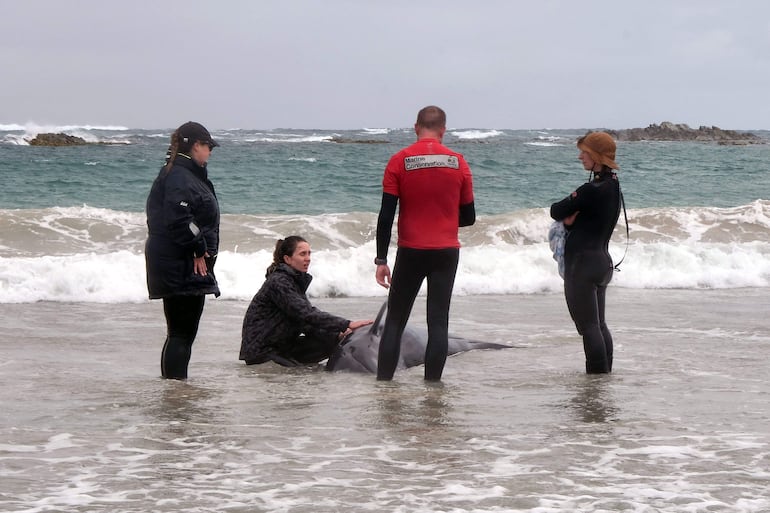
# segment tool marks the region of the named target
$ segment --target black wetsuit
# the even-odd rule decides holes
[[[564,255],[565,261],[564,286],[566,300],[570,314],[583,340],[587,373],[611,373],[613,358],[613,340],[605,321],[605,304],[606,288],[613,275],[613,263],[608,251],[608,244],[618,219],[621,205],[620,186],[616,176],[608,167],[602,171],[594,174],[593,180],[583,185],[566,198],[551,205],[550,214],[553,219],[562,220],[579,211],[574,222],[568,229]]]
[[[450,248],[431,250],[424,250],[398,247],[388,300],[388,311],[378,353],[378,379],[391,379],[399,362],[401,336],[406,326],[415,299],[425,278],[427,281],[428,292],[426,317],[428,332],[428,338],[425,355],[425,369],[424,376],[426,380],[440,380],[448,353],[448,327],[450,303],[459,257],[459,248]]]
[[[426,318],[428,331],[428,340],[426,348],[424,378],[431,381],[440,380],[448,354],[448,326],[451,297],[459,259],[459,248],[423,249],[398,247],[388,297],[388,310],[379,347],[377,380],[391,380],[399,361],[401,336],[407,324],[414,302],[424,280],[427,281]],[[377,238],[377,255],[385,255],[389,244],[391,229],[399,198],[384,192],[378,221]],[[469,226],[475,223],[475,203],[471,202],[459,207],[458,227]]]
[[[385,265],[397,205],[399,209],[398,232],[398,248],[388,296],[388,309],[378,352],[377,380],[391,380],[394,374],[400,357],[400,341],[413,305],[423,280],[427,279],[427,316],[428,338],[425,356],[425,379],[435,381],[441,378],[448,352],[448,322],[450,301],[459,258],[458,227],[471,225],[476,221],[471,171],[464,157],[444,146],[434,133],[420,127],[417,142],[393,154],[385,168],[381,209],[378,218],[376,234],[377,257],[375,263]]]

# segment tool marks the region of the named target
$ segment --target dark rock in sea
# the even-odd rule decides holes
[[[82,138],[61,133],[43,133],[36,136],[36,137],[28,141],[31,146],[68,146],[85,145],[89,143]]]
[[[636,128],[620,130],[607,130],[617,141],[683,141],[714,142],[727,145],[739,145],[763,143],[768,141],[754,134],[747,132],[740,132],[732,130],[724,130],[715,126],[708,127],[704,126],[694,129],[685,124],[676,124],[669,122],[663,122],[659,125],[652,124],[645,128]]]

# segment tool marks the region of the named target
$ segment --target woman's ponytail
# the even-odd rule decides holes
[[[166,160],[165,171],[169,172],[172,167],[178,152],[179,144],[179,133],[178,129],[173,132],[171,136],[171,140],[170,145],[167,151]]]

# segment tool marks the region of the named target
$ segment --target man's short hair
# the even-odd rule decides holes
[[[436,106],[427,106],[420,110],[418,113],[416,124],[421,127],[428,129],[440,129],[446,127],[446,114],[442,109]]]

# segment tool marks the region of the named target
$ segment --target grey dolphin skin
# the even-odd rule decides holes
[[[328,360],[326,367],[326,371],[347,371],[365,373],[376,373],[380,339],[384,326],[387,303],[384,303],[372,325],[362,327],[355,330],[344,338]],[[403,333],[401,341],[400,360],[397,368],[402,369],[424,364],[424,357],[427,344],[427,329],[418,330],[407,325]],[[476,349],[500,349],[513,347],[508,345],[470,340],[454,336],[450,334],[448,350],[449,355]]]

